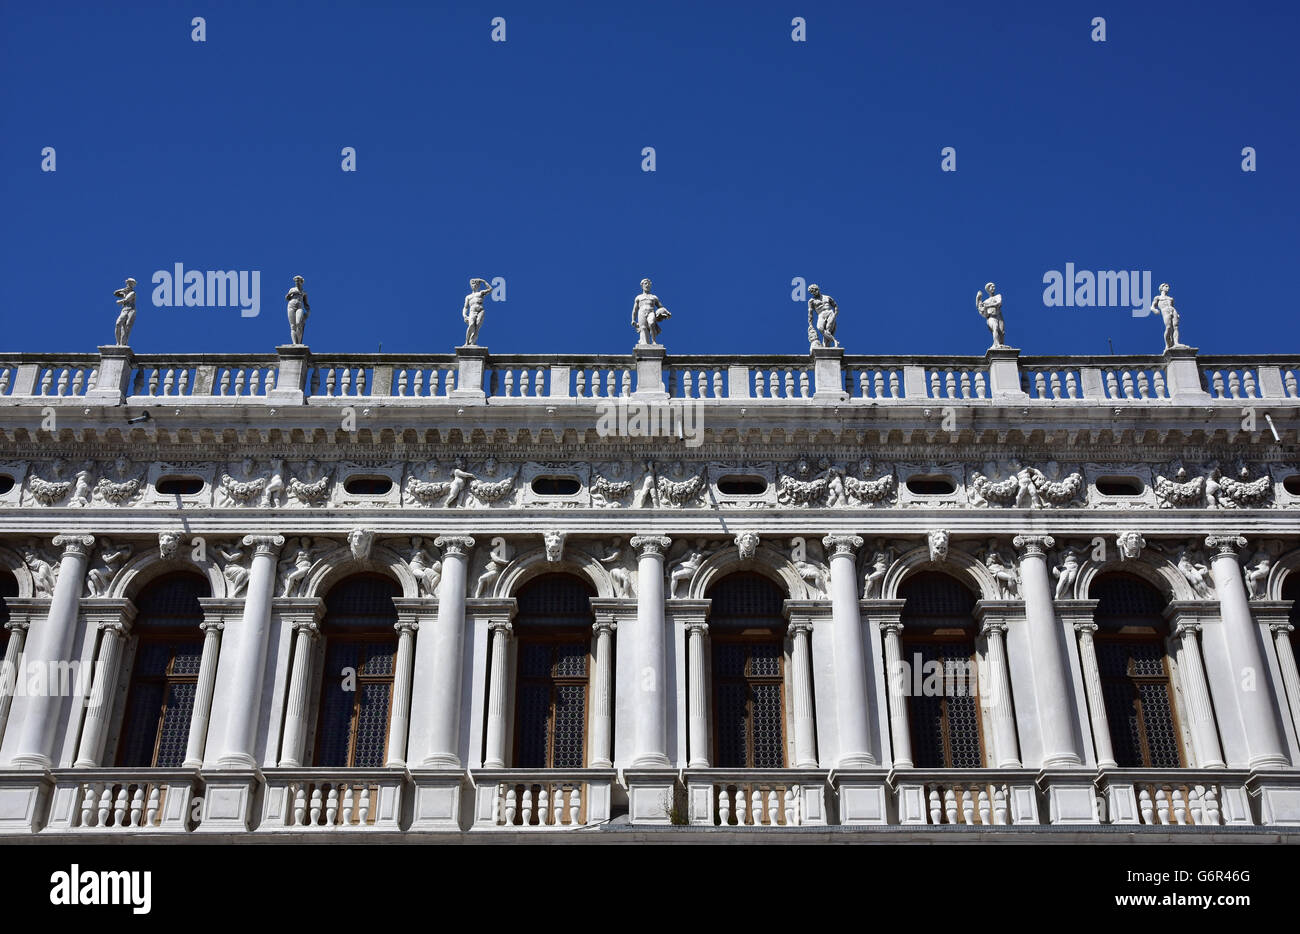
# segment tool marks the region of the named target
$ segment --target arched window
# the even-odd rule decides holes
[[[936,572],[921,572],[906,578],[899,587],[899,596],[906,601],[901,614],[903,669],[911,682],[903,687],[907,696],[914,765],[920,768],[978,768],[986,766],[978,699],[978,665],[976,649],[975,595],[953,576]]]
[[[587,582],[572,575],[549,574],[531,580],[516,593],[517,611],[513,626],[516,642],[516,672],[513,765],[517,768],[583,768],[586,763],[586,742],[593,617],[589,601],[595,592]]]
[[[784,596],[781,590],[766,577],[756,573],[738,573],[723,578],[707,592],[712,601],[709,617],[709,629],[712,661],[714,748],[713,766],[721,768],[785,768],[786,762],[784,683],[785,660],[784,645],[786,622],[782,613]]]
[[[1179,768],[1185,765],[1182,743],[1176,721],[1166,641],[1168,630],[1162,613],[1167,603],[1163,595],[1147,582],[1129,574],[1109,573],[1096,578],[1090,589],[1090,597],[1099,601],[1093,616],[1098,628],[1094,637],[1104,701],[1115,758],[1119,767],[1142,768]]]
[[[128,768],[179,768],[184,762],[203,647],[202,610],[198,600],[211,595],[207,579],[187,571],[167,575],[149,583],[135,598],[137,613],[132,630],[135,643],[116,762],[118,766]]]
[[[386,764],[387,748],[398,637],[394,627],[398,617],[392,599],[401,595],[399,583],[386,576],[368,574],[349,577],[333,587],[325,597],[325,614],[321,628],[324,644],[323,663],[314,764],[322,768],[379,768]]]

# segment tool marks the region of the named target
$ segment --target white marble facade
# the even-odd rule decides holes
[[[17,680],[72,664],[83,676],[66,689],[10,687],[0,704],[0,833],[281,833],[561,831],[613,819],[779,827],[840,824],[1300,825],[1300,690],[1292,629],[1300,556],[1300,357],[1205,358],[1180,345],[1157,357],[1024,358],[1004,345],[972,358],[857,357],[820,345],[808,357],[676,358],[649,344],[627,357],[495,357],[473,345],[451,355],[318,356],[289,344],[273,355],[142,357],[120,346],[81,356],[0,355],[0,568],[8,574],[6,664]],[[590,591],[590,655],[580,765],[515,768],[517,593],[547,574],[571,574]],[[397,632],[382,765],[354,769],[317,767],[323,612],[330,589],[362,572],[391,579]],[[911,686],[889,676],[910,650],[904,596],[909,576],[935,572],[953,577],[972,595],[980,761],[961,768],[924,766],[913,747]],[[743,571],[769,578],[781,596],[781,767],[719,767],[715,759],[713,587]],[[125,769],[114,760],[135,677],[137,601],[151,583],[178,571],[202,577],[201,657],[181,765]],[[1147,582],[1164,603],[1164,655],[1178,768],[1118,763],[1097,655],[1094,582],[1116,572]]]

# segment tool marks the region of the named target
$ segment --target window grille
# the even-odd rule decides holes
[[[785,768],[786,762],[784,711],[784,640],[783,595],[767,577],[755,574],[733,574],[711,587],[710,623],[713,687],[714,766],[722,768]]]

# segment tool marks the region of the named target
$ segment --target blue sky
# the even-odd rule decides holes
[[[1008,343],[1039,354],[1161,351],[1161,327],[1125,308],[1045,307],[1043,275],[1050,270],[1146,270],[1173,285],[1186,341],[1207,353],[1300,351],[1293,288],[1300,223],[1297,4],[1121,3],[649,3],[496,2],[455,4],[220,2],[89,4],[4,0],[0,8],[0,164],[5,212],[0,252],[7,306],[0,351],[89,351],[113,337],[114,291],[127,274],[140,280],[137,352],[268,351],[288,338],[282,295],[301,273],[314,308],[306,338],[314,351],[448,352],[464,338],[460,307],[471,276],[505,277],[507,302],[490,304],[481,340],[495,353],[630,353],[630,306],[644,275],[673,314],[662,337],[670,353],[806,353],[806,310],[791,300],[792,277],[818,283],[841,304],[839,336],[851,353],[982,353],[990,341],[973,305],[975,290],[992,278],[1005,296]],[[260,271],[261,314],[242,318],[237,308],[154,308],[150,277],[180,261],[186,269]],[[1241,150],[1254,146],[1259,170],[1243,173]],[[791,41],[792,17],[806,19],[807,42]],[[1091,41],[1093,16],[1106,17],[1106,42]],[[355,147],[357,172],[341,171],[343,146]],[[506,42],[490,41],[494,16],[506,18]],[[956,172],[940,171],[944,146],[956,148]],[[206,18],[206,42],[191,41],[193,16]],[[43,148],[55,147],[56,172],[41,172]],[[656,172],[641,171],[644,146],[656,149]]]

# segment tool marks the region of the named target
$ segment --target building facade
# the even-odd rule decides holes
[[[1300,826],[1300,695],[1295,632],[1300,594],[1300,356],[1219,358],[1177,345],[1158,357],[1027,357],[1000,345],[981,357],[865,357],[818,345],[803,357],[670,357],[655,343],[622,357],[495,356],[473,345],[447,355],[319,355],[296,343],[266,355],[140,356],[117,344],[86,355],[0,354],[0,584],[6,690],[0,700],[0,832],[12,835],[558,833],[615,824],[786,829],[823,826],[1012,827],[1250,828]]]

